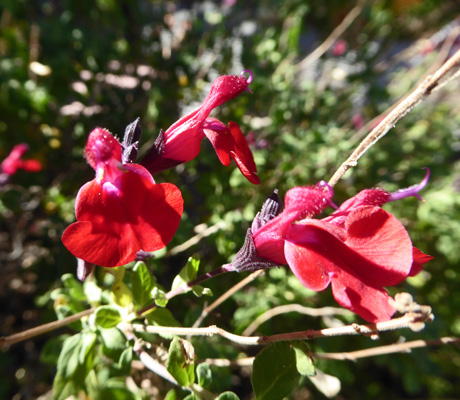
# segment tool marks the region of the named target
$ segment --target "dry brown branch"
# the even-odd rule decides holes
[[[258,327],[262,324],[275,316],[291,312],[295,312],[315,317],[323,316],[342,315],[352,315],[352,313],[346,309],[335,307],[330,307],[316,308],[306,307],[299,304],[290,304],[273,308],[267,311],[256,318],[242,333],[243,336],[248,336],[255,332]]]
[[[460,62],[460,49],[433,74],[429,76],[408,95],[371,131],[352,153],[346,161],[341,165],[328,182],[331,186],[335,185],[351,167],[355,167],[359,158],[374,144],[379,140],[404,116],[416,105],[435,90],[440,88],[446,84],[449,80],[443,80]]]
[[[347,326],[317,330],[310,330],[271,335],[272,336],[244,336],[236,335],[214,325],[203,328],[185,328],[154,326],[148,326],[137,324],[132,325],[134,331],[169,334],[181,336],[211,336],[218,335],[223,337],[228,340],[241,345],[262,345],[280,341],[301,340],[307,340],[319,337],[330,337],[350,335],[364,335],[376,337],[379,332],[405,328],[420,330],[425,322],[431,321],[433,317],[431,313],[417,312],[411,312],[399,318],[373,324],[361,325],[355,323]]]
[[[42,334],[47,332],[52,331],[70,324],[70,323],[75,322],[86,316],[91,314],[95,311],[95,307],[76,314],[72,315],[61,320],[51,322],[19,333],[6,337],[0,338],[0,348],[14,344],[31,338]]]

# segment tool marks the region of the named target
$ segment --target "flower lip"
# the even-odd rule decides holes
[[[427,167],[425,167],[426,172],[425,176],[420,183],[403,189],[398,190],[390,194],[390,196],[388,200],[389,202],[399,200],[408,197],[413,196],[417,198],[422,201],[423,201],[422,197],[417,193],[421,190],[426,186],[429,180],[430,176],[430,169]]]

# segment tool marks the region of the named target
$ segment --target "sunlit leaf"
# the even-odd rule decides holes
[[[195,379],[194,364],[194,360],[190,356],[190,352],[185,345],[185,342],[190,343],[176,337],[175,337],[170,344],[168,361],[167,362],[167,369],[176,380],[180,386],[187,387],[193,383]]]
[[[111,306],[101,306],[96,309],[95,314],[95,322],[99,327],[107,329],[112,328],[122,321],[122,317],[119,310],[115,307]]]
[[[302,375],[314,375],[315,372],[313,363],[308,354],[308,348],[304,342],[295,341],[291,342],[281,342],[275,343],[262,350],[256,357],[253,365],[252,384],[257,400],[277,400],[289,395],[297,386]]]

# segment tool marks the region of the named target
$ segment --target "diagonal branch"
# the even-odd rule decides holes
[[[374,128],[358,146],[344,163],[338,169],[329,181],[329,185],[334,186],[351,167],[355,167],[359,158],[374,144],[379,140],[403,117],[416,105],[434,91],[441,88],[450,80],[447,76],[460,62],[460,49],[455,54],[442,65],[436,72],[429,76],[408,95]]]
[[[79,320],[82,318],[91,314],[95,311],[95,307],[76,314],[72,315],[61,320],[51,322],[16,334],[6,337],[0,337],[0,348],[14,344],[48,332],[52,331],[70,324]]]

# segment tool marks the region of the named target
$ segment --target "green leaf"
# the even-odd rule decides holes
[[[172,389],[168,391],[164,399],[165,400],[176,400],[176,398],[177,398],[175,389]]]
[[[200,285],[196,285],[191,288],[194,294],[198,297],[200,297],[204,295],[207,296],[213,296],[211,289],[203,287],[203,286]]]
[[[126,387],[126,383],[113,379],[109,379],[111,380],[106,381],[103,386],[99,386],[95,394],[95,400],[108,400],[106,399],[115,400],[137,400],[141,397]]]
[[[183,399],[185,400],[201,400],[201,399],[197,394],[193,393],[190,394]]]
[[[175,318],[169,310],[165,308],[154,308],[152,312],[147,315],[146,319],[152,324],[159,326],[163,326],[180,327],[181,325]]]
[[[57,365],[60,353],[64,342],[70,335],[64,334],[57,337],[52,338],[46,342],[42,349],[40,356],[40,362],[46,364],[53,365]]]
[[[115,268],[105,269],[105,270],[114,277],[115,280],[114,284],[122,281],[124,277],[125,273],[125,268],[124,266],[120,266]]]
[[[305,342],[301,341],[294,341],[290,343],[294,349],[296,358],[296,367],[299,374],[303,376],[316,376],[316,371],[313,359],[310,350]]]
[[[235,394],[232,392],[228,391],[219,395],[218,399],[216,400],[239,400],[239,397]]]
[[[195,279],[196,279],[200,263],[199,255],[194,255],[189,258],[186,265],[182,269],[178,275],[174,279],[172,285],[172,290],[173,290]]]
[[[202,387],[207,386],[211,383],[212,379],[212,372],[208,363],[201,363],[197,366],[196,370],[198,385]]]
[[[117,282],[112,286],[111,297],[112,301],[116,304],[120,306],[125,308],[131,305],[132,301],[132,293],[131,291],[124,282]]]
[[[131,278],[131,284],[132,288],[133,298],[136,304],[140,307],[146,304],[152,297],[151,292],[155,284],[155,282],[147,268],[146,264],[143,262],[138,262],[135,266],[132,271]]]
[[[88,302],[93,303],[99,303],[101,302],[102,290],[94,281],[86,279],[83,286],[84,292],[87,298]]]
[[[174,317],[171,312],[167,309],[163,308],[155,308],[148,314],[146,318],[149,323],[156,326],[180,327],[181,325]],[[173,339],[174,335],[165,333],[157,334],[162,337],[169,340]],[[140,336],[148,341],[153,340],[155,340],[155,336],[150,336],[151,334],[147,333],[148,336],[142,335]],[[148,338],[150,337],[150,340]]]
[[[73,336],[69,337],[64,341],[61,353],[58,360],[57,367],[57,372],[53,384],[54,399],[66,399],[73,394],[77,394],[78,390],[83,386],[85,378],[88,372],[93,366],[95,342],[97,337],[94,332],[82,332]]]
[[[122,317],[119,310],[115,307],[106,305],[105,306],[101,306],[96,309],[95,314],[95,323],[100,327],[106,329],[112,328],[122,321]]]
[[[79,364],[84,364],[90,351],[91,351],[96,341],[97,336],[95,332],[84,332],[81,334],[82,338],[80,344],[79,359],[78,357]]]
[[[155,302],[155,304],[159,307],[164,307],[167,305],[168,301],[165,295],[165,292],[157,287],[154,287],[152,291],[152,297],[154,298]]]
[[[68,289],[69,291],[69,295],[75,300],[81,301],[85,301],[86,297],[81,283],[76,279],[74,275],[70,274],[64,274],[61,278],[64,287]]]
[[[167,369],[176,380],[180,386],[187,387],[193,383],[195,379],[194,366],[194,356],[191,356],[191,351],[188,347],[190,343],[182,339],[175,337],[170,344],[168,361],[167,362]]]
[[[53,383],[53,400],[64,400],[70,398],[72,395],[77,394],[79,387],[76,383],[69,379],[64,377],[58,370],[55,376]]]
[[[122,353],[118,362],[117,366],[116,366],[120,373],[125,375],[129,375],[131,370],[131,365],[133,357],[133,348],[131,347],[127,347]]]
[[[114,360],[118,360],[123,351],[126,349],[127,344],[127,340],[125,336],[119,329],[115,327],[116,328],[105,329],[101,329],[99,332],[101,338],[102,344],[102,353],[108,357]]]
[[[68,378],[72,376],[75,372],[77,368],[80,363],[79,361],[80,345],[82,338],[82,333],[80,333],[67,338],[64,342],[63,347],[58,360],[57,368],[63,378]]]
[[[292,391],[297,386],[302,375],[313,375],[315,370],[312,361],[308,355],[309,350],[305,343],[296,341],[291,342],[283,342],[275,343],[264,349],[256,356],[253,366],[252,380],[252,384],[257,400],[278,400],[289,395]]]

